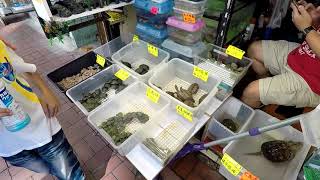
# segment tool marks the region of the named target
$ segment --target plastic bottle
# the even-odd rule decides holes
[[[25,112],[23,110],[19,105],[14,99],[13,97],[6,88],[3,81],[1,79],[0,82],[0,108],[6,108],[12,111],[13,115],[4,117],[1,117],[0,120],[4,126],[5,126],[8,131],[15,132],[20,130],[24,128],[29,124],[31,120],[29,115]]]

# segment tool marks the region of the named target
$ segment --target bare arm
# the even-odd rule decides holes
[[[315,53],[317,57],[320,57],[320,35],[319,33],[315,31],[312,31],[308,33],[306,37],[306,40],[309,45],[309,46],[312,50],[314,54]]]
[[[54,95],[54,94],[48,87],[48,86],[41,77],[39,73],[35,72],[37,73],[25,73],[26,78],[34,83],[34,84],[40,91],[43,97],[42,100],[40,97],[40,101],[43,108],[45,112],[48,117],[52,117],[56,116],[59,110],[60,106],[58,98]]]

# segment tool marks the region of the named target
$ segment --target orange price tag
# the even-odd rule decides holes
[[[261,180],[259,178],[255,176],[251,173],[247,171],[245,173],[244,172],[240,178],[240,180]]]
[[[194,23],[192,24],[196,23],[196,19],[194,15],[189,13],[183,13],[183,18],[184,22],[190,23]]]

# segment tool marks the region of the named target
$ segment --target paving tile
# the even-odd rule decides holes
[[[107,146],[103,140],[101,139],[100,135],[95,135],[95,132],[91,132],[93,133],[89,133],[84,139],[93,151],[96,152],[100,151],[101,149]]]
[[[23,168],[23,169],[16,174],[14,175],[10,174],[12,175],[12,180],[20,180],[30,178],[31,180],[31,178],[35,173],[36,175],[36,173],[29,170]]]
[[[53,180],[53,177],[51,175],[42,173],[34,173],[34,175],[32,175],[32,179],[35,180]]]
[[[102,177],[101,180],[117,180],[111,172],[109,175],[105,176]]]
[[[106,168],[109,160],[111,157],[112,151],[109,147],[105,147],[94,155],[91,159],[86,162],[85,163],[86,167],[93,173],[96,171],[100,171],[100,169],[103,169],[105,171]]]
[[[5,160],[0,157],[0,173],[8,168],[7,164],[6,164]]]
[[[129,160],[125,159],[123,162],[126,167],[134,174],[136,174],[137,170],[136,169]]]
[[[69,109],[63,112],[60,116],[62,117],[70,123],[73,124],[77,123],[81,118],[80,117],[72,108],[69,108]]]
[[[8,170],[4,170],[6,171],[2,171],[0,174],[0,179],[3,180],[12,180]]]
[[[105,170],[105,174],[107,175],[119,166],[122,162],[117,156],[112,156],[110,160],[108,161],[107,166]]]
[[[193,174],[194,172],[197,176],[202,178],[203,179],[209,179],[220,180],[224,180],[225,178],[220,174],[216,171],[211,168],[204,163],[200,161],[196,164],[196,165],[192,172]]]
[[[191,172],[195,165],[197,161],[199,161],[195,156],[194,154],[190,154],[185,157],[179,160],[173,165],[173,169],[177,175],[178,174],[180,177],[184,178],[188,178],[187,177]]]
[[[95,153],[89,146],[86,141],[82,140],[77,143],[77,144],[73,146],[73,148],[75,152],[78,155],[78,159],[83,160],[81,161],[85,162],[92,158]]]
[[[10,166],[9,169],[10,174],[13,176],[17,174],[25,168],[14,166]]]
[[[174,173],[174,171],[173,171],[168,167],[165,168],[165,170],[164,168],[160,174],[160,176],[161,176],[163,180],[182,180],[181,178]]]
[[[134,180],[135,178],[135,176],[123,163],[119,165],[112,173],[118,180]]]
[[[92,133],[92,129],[82,120],[79,120],[78,122],[74,124],[70,127],[67,129],[66,134],[68,141],[73,145],[77,144],[79,141],[90,133]]]

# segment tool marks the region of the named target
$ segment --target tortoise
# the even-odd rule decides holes
[[[261,154],[267,159],[272,162],[277,162],[275,163],[282,162],[283,162],[291,160],[295,157],[295,155],[300,148],[301,148],[303,144],[300,142],[287,141],[279,140],[272,140],[274,141],[269,141],[265,142],[261,145],[261,149],[260,152],[253,153],[249,153],[249,155],[261,155]]]
[[[234,132],[236,132],[238,130],[238,126],[233,120],[229,119],[225,119],[220,123],[222,124],[229,129]]]

